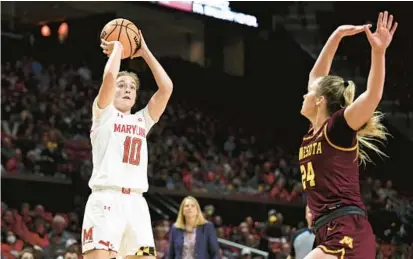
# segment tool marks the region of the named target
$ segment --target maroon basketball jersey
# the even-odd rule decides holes
[[[308,205],[313,215],[313,221],[322,215],[340,206],[351,205],[359,206],[361,209],[365,210],[360,194],[358,161],[357,156],[357,147],[356,132],[349,127],[346,122],[344,116],[344,109],[341,109],[332,115],[322,126],[316,133],[311,129],[304,137],[299,152],[299,161],[303,188],[306,193]]]

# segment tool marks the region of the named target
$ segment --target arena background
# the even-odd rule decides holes
[[[159,258],[166,256],[169,225],[176,219],[178,203],[188,194],[197,197],[208,218],[215,223],[224,258],[247,258],[252,250],[252,257],[286,258],[289,251],[289,242],[295,230],[304,224],[304,203],[296,157],[302,134],[308,129],[308,123],[299,113],[310,70],[327,37],[339,24],[375,23],[378,11],[388,10],[395,15],[400,27],[387,54],[387,73],[384,97],[379,109],[386,113],[385,123],[392,135],[384,149],[390,158],[381,159],[373,155],[374,164],[361,168],[362,192],[377,239],[377,258],[406,258],[413,238],[412,169],[410,160],[413,148],[413,127],[412,46],[410,5],[406,3],[280,2],[230,2],[231,11],[256,16],[258,28],[177,9],[154,2],[2,2],[1,61],[2,76],[1,89],[2,128],[1,132],[2,258],[14,258],[15,254],[7,239],[13,232],[24,247],[36,247],[39,258],[58,258],[67,249],[79,250],[82,215],[89,191],[87,184],[91,171],[89,131],[91,103],[97,92],[106,60],[99,47],[99,34],[104,25],[114,18],[121,17],[131,20],[143,31],[147,44],[159,59],[174,82],[174,93],[166,112],[149,136],[150,163],[149,172],[151,187],[146,196],[151,210]],[[370,49],[364,35],[344,39],[333,65],[334,73],[356,81],[359,93],[365,89],[370,63]],[[123,68],[137,72],[142,81],[142,88],[136,109],[142,107],[156,87],[152,76],[143,60],[123,61]],[[213,9],[214,13],[227,14],[228,10],[195,0],[200,7]],[[194,3],[188,1],[178,4],[185,9]],[[276,214],[277,222],[268,221],[271,214]],[[68,35],[61,27],[63,22],[68,25]],[[42,36],[46,31],[48,26],[52,35]],[[217,1],[225,6],[226,1]]]

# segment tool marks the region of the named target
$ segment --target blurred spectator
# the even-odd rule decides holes
[[[67,242],[72,239],[73,239],[72,235],[67,231],[65,229],[66,225],[66,221],[65,218],[60,215],[55,215],[53,218],[51,228],[52,226],[52,231],[48,234],[49,244],[44,250],[46,255],[51,256],[61,253],[66,249]]]
[[[35,250],[31,248],[26,248],[20,252],[17,257],[17,259],[33,259],[37,258],[35,256]]]
[[[79,259],[79,255],[78,252],[73,249],[68,249],[64,254],[63,259]]]
[[[158,258],[167,258],[169,245],[168,243],[166,227],[164,226],[159,225],[154,228],[154,232],[155,246],[157,250],[157,254]]]
[[[287,259],[302,259],[306,257],[313,249],[313,247],[315,239],[315,235],[312,230],[312,216],[311,211],[310,211],[308,206],[306,206],[305,213],[306,211],[305,216],[307,224],[307,226],[306,227],[296,231],[296,232],[292,238],[291,243],[291,250],[290,255]]]
[[[5,237],[3,237],[3,231],[2,234],[2,241],[1,248],[2,256],[6,259],[13,259],[18,256],[19,252],[22,251],[23,247],[24,244],[22,240],[18,239],[17,238],[12,231],[7,231],[5,235]],[[6,242],[3,243],[4,239]]]
[[[247,248],[243,248],[241,252],[241,258],[244,259],[252,259],[251,250]]]

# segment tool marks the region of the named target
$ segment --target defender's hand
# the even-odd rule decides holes
[[[340,37],[352,36],[360,33],[364,31],[365,30],[365,26],[371,27],[371,25],[357,25],[359,26],[351,25],[341,25],[343,26],[339,26],[336,31],[338,35],[342,36]]]
[[[393,15],[389,16],[386,10],[383,15],[382,11],[379,15],[376,30],[373,34],[369,28],[365,27],[364,29],[368,39],[373,51],[383,52],[387,49],[391,42],[394,34],[399,24],[396,22],[393,23]]]

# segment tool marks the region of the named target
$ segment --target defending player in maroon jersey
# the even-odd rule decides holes
[[[306,174],[303,183],[303,188],[307,193],[307,201],[309,206],[312,210],[313,218],[318,218],[322,215],[340,206],[351,205],[355,205],[364,210],[365,208],[360,196],[359,177],[358,169],[356,132],[347,125],[344,116],[344,108],[332,115],[316,133],[312,129],[303,139],[299,154],[300,168],[302,175]],[[317,175],[313,174],[317,171]]]
[[[387,139],[385,128],[380,122],[381,115],[375,111],[381,99],[383,93],[385,74],[385,52],[397,27],[397,23],[393,23],[393,17],[386,12],[379,14],[377,29],[373,34],[370,30],[371,25],[354,26],[350,25],[342,25],[330,36],[310,74],[308,88],[308,92],[305,96],[301,113],[310,121],[312,126],[308,134],[304,137],[299,153],[299,158],[303,189],[307,194],[308,205],[313,215],[313,229],[316,235],[316,247],[305,259],[328,259],[333,258],[364,259],[375,259],[375,238],[366,214],[364,205],[361,200],[359,182],[359,175],[358,166],[360,162],[366,162],[371,160],[363,149],[368,148],[373,150],[379,154],[384,155],[373,143],[369,142],[371,136],[383,140]],[[364,32],[371,46],[371,69],[368,80],[367,90],[354,101],[355,87],[354,82],[345,80],[341,77],[328,75],[334,55],[342,38]]]

